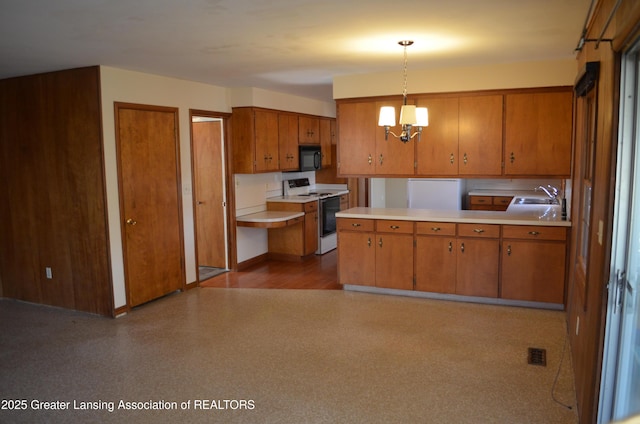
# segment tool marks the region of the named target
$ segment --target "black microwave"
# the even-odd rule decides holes
[[[321,155],[321,147],[317,145],[299,145],[299,165],[300,171],[313,171],[321,169],[322,156]]]

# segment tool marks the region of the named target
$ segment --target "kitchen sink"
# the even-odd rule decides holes
[[[546,198],[516,198],[513,204],[528,205],[559,205],[558,199]]]

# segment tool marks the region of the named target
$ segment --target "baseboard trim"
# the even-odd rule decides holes
[[[268,253],[264,253],[264,254],[251,258],[245,261],[241,262],[237,264],[237,271],[242,271],[250,267],[255,265],[266,261],[268,257]]]
[[[412,297],[417,298],[423,298],[461,302],[486,304],[508,306],[525,307],[541,309],[557,310],[564,311],[564,305],[560,304],[526,301],[492,298],[468,296],[435,293],[384,288],[368,286],[350,285],[343,285],[343,290],[369,293]]]

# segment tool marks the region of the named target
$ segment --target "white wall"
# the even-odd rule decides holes
[[[407,208],[407,178],[371,178],[369,181],[369,192],[370,196],[369,201],[370,206],[374,208]]]
[[[289,111],[294,112],[320,116],[332,117],[336,117],[336,109],[335,102],[325,102],[281,93],[277,93],[257,88],[249,87],[230,89],[232,107],[251,106],[262,107],[285,111]]]
[[[525,62],[467,67],[450,68],[412,69],[410,65],[407,74],[407,87],[408,93],[429,93],[536,87],[573,85],[577,72],[577,62],[573,59],[535,62]],[[398,65],[398,71],[372,74],[343,75],[334,77],[333,84],[333,95],[334,99],[392,95],[401,95],[402,71]]]
[[[126,305],[126,294],[124,280],[123,252],[121,235],[116,152],[114,112],[114,102],[125,102],[160,106],[175,107],[179,108],[179,134],[184,228],[186,271],[187,284],[196,282],[196,267],[193,213],[189,109],[231,113],[233,105],[258,106],[283,110],[285,105],[293,105],[300,108],[299,112],[330,116],[335,116],[335,107],[333,102],[325,103],[293,96],[261,90],[231,89],[206,84],[108,67],[100,66],[101,82],[102,112],[109,233],[115,309]]]

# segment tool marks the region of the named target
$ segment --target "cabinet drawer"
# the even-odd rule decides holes
[[[492,203],[492,197],[490,196],[470,196],[470,204],[473,205],[491,205]]]
[[[484,224],[458,224],[458,236],[467,237],[497,238],[499,237],[500,233],[500,225]]]
[[[456,232],[456,223],[430,222],[416,222],[416,234],[442,235],[445,236],[455,236]]]
[[[318,202],[316,201],[311,201],[313,202],[308,202],[304,203],[304,211],[306,212],[310,212],[317,211],[318,209]]]
[[[511,202],[513,198],[514,197],[508,196],[496,196],[494,197],[493,198],[493,205],[502,206],[508,206]]]
[[[414,221],[392,220],[376,220],[376,232],[398,233],[407,234],[413,234],[414,225]]]
[[[503,225],[503,239],[530,239],[549,240],[566,241],[566,228],[562,227],[531,226],[530,226]]]
[[[374,220],[367,219],[347,218],[337,218],[337,231],[353,231],[374,232]]]

